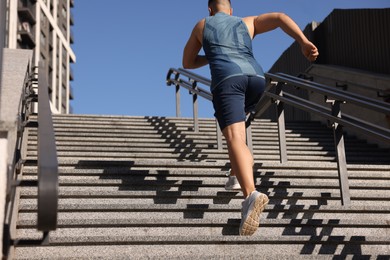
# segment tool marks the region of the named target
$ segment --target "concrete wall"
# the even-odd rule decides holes
[[[311,64],[302,56],[299,45],[295,42],[285,51],[268,72],[274,73],[281,72],[295,76],[304,75],[312,76],[314,81],[325,85],[336,87],[342,85],[347,85],[347,91],[373,98],[382,101],[390,102],[390,47],[390,33],[388,26],[382,26],[390,22],[390,8],[382,9],[334,9],[322,23],[310,23],[304,30],[305,35],[318,47],[320,55],[316,62]],[[343,113],[363,119],[381,127],[390,128],[390,115],[385,115],[348,104],[342,104]],[[323,119],[286,105],[286,120],[323,120]],[[287,91],[303,98],[308,98],[313,101],[317,101],[321,104],[325,105],[323,96],[317,95],[301,89],[286,88]]]
[[[7,132],[5,131],[0,130],[0,221],[0,240],[1,238],[0,245],[0,249],[1,255],[3,251],[2,247],[3,243],[2,244],[3,238],[3,225],[5,218],[6,193],[7,181],[6,175],[7,173],[7,166],[6,168],[7,162],[7,157],[5,156],[7,152],[8,141],[7,140]]]
[[[6,24],[6,0],[0,0],[0,63],[2,59],[2,50],[5,46],[5,42]]]
[[[346,91],[380,101],[386,101],[385,97],[387,97],[390,93],[390,75],[375,73],[349,68],[331,65],[319,65],[313,64],[306,72],[306,74],[312,77],[315,82],[329,86],[342,88]],[[342,113],[353,116],[386,129],[390,129],[389,115],[387,115],[348,103],[342,105]],[[345,129],[350,133],[382,146],[382,143],[368,136],[361,134],[353,129]],[[324,101],[324,96],[313,93],[309,95],[311,101],[327,106]],[[323,118],[311,115],[313,120],[326,121]]]
[[[6,184],[7,186],[6,175],[7,170],[6,167],[6,158],[5,156],[7,148],[7,132],[0,130],[0,251],[2,255],[3,249],[2,250],[3,242],[3,224],[5,208],[6,192]],[[5,28],[6,20],[6,0],[0,0],[0,65],[2,64],[3,54],[3,50],[5,43],[5,32],[6,26]],[[0,68],[0,98],[1,96],[1,90],[2,84],[1,86],[2,65]]]
[[[1,79],[0,84],[1,88],[0,103],[0,237],[3,242],[3,225],[5,220],[6,192],[8,168],[12,167],[14,160],[14,154],[16,143],[18,111],[25,77],[28,65],[32,58],[32,51],[30,50],[3,49],[1,68]],[[1,253],[2,251],[2,241],[0,244]]]
[[[365,80],[368,73],[390,75],[390,32],[388,26],[382,26],[389,24],[390,18],[390,8],[382,9],[334,9],[322,23],[311,22],[304,30],[305,35],[319,48],[320,55],[315,64],[344,67],[352,70],[361,71],[364,75],[360,76],[355,74],[350,73],[338,72],[350,77],[347,81],[354,79]],[[281,72],[295,76],[300,74],[304,74],[311,65],[303,56],[298,44],[295,41],[281,56],[271,68],[269,72],[274,73]],[[287,120],[309,120],[312,116],[293,108],[288,108],[285,115]],[[302,90],[288,89],[288,91],[305,98],[311,94]],[[379,88],[381,85],[369,80],[371,85],[365,84],[368,88]],[[360,95],[361,89],[350,86],[348,91],[357,91]]]

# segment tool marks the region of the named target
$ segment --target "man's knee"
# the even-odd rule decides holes
[[[223,133],[226,140],[229,143],[233,142],[238,141],[246,142],[246,135],[245,122],[239,122],[227,126],[223,129]]]

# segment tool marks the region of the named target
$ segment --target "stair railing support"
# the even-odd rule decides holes
[[[252,155],[253,155],[254,152],[253,147],[252,131],[252,127],[250,124],[246,129],[246,139],[247,145]]]
[[[285,130],[285,122],[284,107],[284,103],[279,100],[276,103],[277,116],[278,124],[278,129],[279,145],[280,163],[284,163],[288,162],[287,154],[287,150]],[[283,96],[283,92],[282,87],[285,83],[278,83],[276,86],[276,95]]]
[[[222,141],[222,133],[220,129],[219,124],[217,120],[218,119],[215,119],[216,125],[217,142],[217,148],[220,152],[221,151],[223,150]]]
[[[195,92],[191,93],[193,98],[193,110],[194,126],[193,131],[197,133],[199,132],[198,108],[198,95],[196,94],[197,88],[197,82],[194,80],[190,79],[191,84],[194,91]]]
[[[336,154],[337,165],[340,190],[340,194],[343,206],[349,207],[351,203],[350,196],[347,167],[346,160],[345,148],[343,130],[343,126],[335,122],[332,125]],[[331,103],[331,107],[332,115],[336,117],[341,118],[341,104],[345,102],[341,101],[335,100],[330,100],[326,99],[327,102]]]
[[[175,87],[176,89],[175,98],[176,96],[175,100],[176,98],[176,117],[180,117],[181,116],[180,109],[180,85],[176,85]]]

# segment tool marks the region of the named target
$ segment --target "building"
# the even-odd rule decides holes
[[[390,7],[381,9],[334,9],[321,23],[313,22],[306,26],[304,33],[319,49],[320,55],[315,63],[308,62],[301,53],[299,44],[295,42],[285,51],[270,69],[270,73],[282,72],[291,75],[305,77],[315,82],[338,88],[381,101],[390,102]],[[343,109],[348,115],[357,116],[373,124],[386,128],[390,128],[390,115],[378,114],[354,106],[350,104],[344,104]],[[291,120],[320,120],[319,118],[289,106],[286,110],[286,119]],[[320,103],[325,101],[305,90],[290,88],[288,91],[307,99]]]
[[[54,113],[72,113],[70,102],[73,98],[72,88],[70,83],[73,79],[73,75],[70,64],[76,62],[76,57],[72,49],[73,37],[71,30],[73,23],[73,19],[71,11],[74,5],[74,0],[0,0],[6,2],[6,22],[3,34],[4,34],[5,48],[16,49],[33,49],[33,65],[37,67],[40,61],[43,66],[47,74],[52,104],[52,109]]]

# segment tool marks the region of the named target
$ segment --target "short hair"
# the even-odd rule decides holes
[[[209,0],[208,2],[208,6],[211,6],[209,5],[215,4],[215,2],[221,1],[219,0]],[[226,0],[230,3],[228,4],[231,4],[231,0]]]

